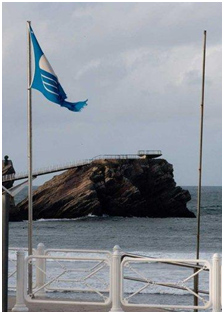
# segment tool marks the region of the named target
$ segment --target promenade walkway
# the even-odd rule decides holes
[[[142,150],[137,152],[139,153],[137,154],[129,154],[107,155],[101,155],[94,157],[90,159],[87,159],[75,161],[63,164],[64,165],[56,165],[39,169],[33,171],[33,176],[35,179],[35,177],[48,174],[67,170],[87,165],[95,161],[104,160],[114,159],[119,160],[126,160],[141,159],[154,158],[158,157],[162,155],[162,152],[159,150]],[[21,172],[14,174],[10,174],[2,176],[2,182],[4,182],[20,180],[28,178],[28,173],[26,172]]]

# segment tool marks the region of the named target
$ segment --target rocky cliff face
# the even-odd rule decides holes
[[[109,160],[95,161],[89,165],[69,170],[60,175],[56,176],[35,191],[33,198],[33,215],[34,219],[47,218],[76,218],[90,214],[99,215],[105,215],[130,217],[134,216],[143,217],[195,217],[194,214],[187,209],[186,204],[191,198],[189,192],[176,185],[173,176],[173,166],[163,159],[139,159],[137,160]],[[19,215],[21,219],[27,219],[27,199],[18,204]]]

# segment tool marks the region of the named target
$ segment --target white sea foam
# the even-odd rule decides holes
[[[40,222],[50,222],[59,221],[57,222],[63,221],[61,222],[66,221],[74,221],[86,219],[89,217],[87,216],[82,216],[84,217],[74,218],[50,218],[48,219],[42,218],[35,221]]]

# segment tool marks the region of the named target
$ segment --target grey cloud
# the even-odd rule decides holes
[[[205,116],[205,159],[207,168],[214,171],[205,171],[204,184],[221,184],[220,166],[221,162],[221,3],[3,3],[3,155],[8,154],[14,161],[17,171],[25,170],[27,166],[26,153],[26,34],[26,20],[31,19],[34,30],[42,48],[58,76],[71,102],[89,98],[89,105],[81,113],[75,114],[47,101],[38,91],[33,91],[34,163],[34,168],[81,158],[88,158],[98,154],[117,153],[134,153],[139,149],[161,149],[168,160],[174,164],[176,181],[179,185],[197,184],[198,140],[200,105],[202,49],[203,30],[207,29],[208,33],[207,46]],[[211,150],[217,154],[210,154]]]

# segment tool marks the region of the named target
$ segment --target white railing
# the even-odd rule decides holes
[[[40,243],[35,250],[34,248],[33,251],[33,255],[37,255],[56,256],[60,255],[68,257],[85,256],[90,256],[105,257],[110,260],[112,255],[110,251],[102,250],[95,250],[73,249],[45,249],[45,248],[44,244]],[[14,291],[16,288],[16,276],[17,272],[16,263],[17,257],[16,253],[20,250],[22,250],[25,254],[25,256],[28,256],[28,249],[26,248],[10,247],[9,250],[9,269],[8,278],[9,282],[8,289]],[[46,290],[51,291],[58,291],[63,290],[64,292],[67,288],[53,287],[49,284],[45,289]],[[44,275],[39,272],[36,276],[34,273],[33,280],[33,288],[37,287],[36,278],[37,278]],[[45,268],[44,263],[41,267]],[[67,289],[67,291],[72,291],[68,289]],[[38,269],[36,269],[37,271],[38,273]]]
[[[29,311],[25,304],[25,300],[29,304],[79,304],[104,306],[108,306],[111,302],[111,260],[107,257],[75,257],[40,255],[25,256],[23,251],[17,252],[18,257],[17,272],[17,290],[16,303],[12,311]],[[31,295],[28,295],[27,290],[27,272],[29,263],[32,265],[33,273],[36,274],[35,279],[37,284]],[[71,300],[65,299],[50,298],[53,294],[49,293],[46,301],[46,293],[51,290],[54,291],[70,291],[75,292]],[[84,298],[88,295],[88,299]]]
[[[161,150],[139,150],[138,153],[139,156],[143,155],[147,156],[148,155],[152,156],[151,155],[161,156],[162,154]]]
[[[34,177],[45,174],[66,170],[77,167],[82,166],[89,164],[94,161],[100,160],[111,159],[119,159],[117,160],[125,159],[123,160],[130,159],[137,159],[146,158],[147,155],[153,155],[158,156],[162,155],[162,152],[158,150],[143,150],[138,152],[138,154],[129,154],[99,155],[94,157],[90,159],[79,160],[77,161],[73,161],[60,165],[55,165],[48,167],[41,168],[34,170],[32,175]],[[15,173],[2,176],[2,182],[23,179],[28,177],[28,173],[26,172],[22,172],[15,174]]]
[[[28,256],[28,249],[26,248],[11,247],[9,248],[8,265],[8,289],[13,291],[16,290],[16,285],[17,267],[17,253],[20,249],[21,250],[25,253],[25,256]],[[35,254],[35,249],[33,249],[33,254]],[[35,283],[33,283],[33,288],[35,288]]]
[[[51,249],[45,250],[43,244],[39,244],[34,255],[25,257],[25,253],[21,251],[17,252],[17,289],[16,304],[12,311],[27,311],[25,300],[28,305],[33,303],[44,304],[74,304],[107,306],[111,305],[111,311],[119,311],[128,310],[133,308],[144,309],[156,308],[163,309],[191,309],[204,310],[210,308],[217,312],[221,312],[221,260],[218,254],[213,255],[212,264],[205,260],[171,259],[163,259],[135,256],[121,251],[119,246],[114,247],[113,252],[96,250],[81,250]],[[30,263],[32,264],[35,284],[31,296],[27,292],[27,270]],[[55,299],[54,295],[63,291],[72,294],[69,299]],[[200,286],[196,293],[193,288],[193,281],[195,276],[199,276],[199,282],[203,284],[203,290]],[[162,296],[162,301],[154,302],[150,300],[159,292]],[[198,306],[193,306],[189,296],[198,297]],[[171,297],[171,302],[163,302],[164,296]],[[181,293],[173,293],[174,290]]]
[[[138,306],[150,308],[151,307],[168,309],[166,308],[179,309],[194,309],[203,310],[208,309],[211,305],[211,267],[210,263],[204,260],[182,260],[142,258],[124,258],[121,264],[121,292],[121,303],[131,308],[131,307],[136,306],[137,301]],[[171,295],[172,299],[171,303],[159,304],[150,302],[150,298],[145,298],[145,303],[138,304],[138,298],[141,293],[146,293],[149,295],[155,293]],[[176,295],[176,303],[179,303],[179,299],[181,295],[196,297],[198,300],[198,306],[191,305],[177,304],[174,303],[174,293],[177,289],[182,292]],[[194,290],[194,280],[195,276],[200,277],[200,283],[202,280],[207,287],[207,291],[198,291],[197,294]],[[127,285],[130,290],[130,280],[132,283],[132,292],[126,291]],[[192,266],[190,268],[185,266],[187,264]],[[199,266],[195,272],[193,268]],[[155,277],[155,271],[156,273],[156,278],[153,278],[153,273]]]
[[[65,303],[84,304],[108,305],[111,299],[110,292],[110,261],[105,258],[78,257],[40,256],[30,256],[25,259],[25,265],[32,264],[33,269],[37,269],[44,274],[45,282],[38,281],[37,288],[33,290],[33,294],[30,296],[26,294],[25,299],[28,303],[37,302],[33,298],[38,295],[38,299],[42,304],[46,301],[44,297],[44,290],[49,288],[52,284],[56,284],[49,289],[50,290],[59,291],[90,292],[95,295],[93,299],[89,301],[85,300],[78,300],[80,296],[75,300],[76,293],[71,301]],[[46,266],[46,273],[40,266],[42,261]],[[24,277],[27,283],[27,271]],[[58,300],[50,300],[54,303],[58,303]],[[107,278],[104,277],[107,272]],[[41,295],[44,298],[41,300]]]
[[[44,255],[48,257],[54,257],[60,255],[67,257],[74,257],[74,258],[78,256],[79,258],[88,256],[93,258],[97,257],[98,263],[82,269],[83,274],[85,279],[87,275],[89,279],[90,278],[94,277],[101,272],[103,268],[106,268],[105,259],[110,263],[112,255],[110,251],[97,250],[65,249],[48,249],[43,251]],[[68,291],[79,292],[83,291],[93,293],[94,291],[86,286],[84,290],[76,287],[76,288],[69,286],[64,285],[63,288],[59,285],[60,286],[52,286],[53,282],[45,287],[45,291]],[[99,292],[102,293],[109,293],[109,284],[105,282],[103,278],[101,278],[101,282],[104,284],[101,288]],[[62,279],[57,279],[57,283],[64,282],[62,283],[71,282],[70,277],[68,281],[65,277]],[[59,270],[63,265],[57,262]],[[47,267],[44,265],[45,269]],[[38,252],[41,253],[43,252]]]
[[[20,249],[18,248],[9,248],[8,265],[8,289],[11,290],[15,290],[16,288],[16,278],[17,270],[16,265],[17,257],[16,252]],[[24,251],[27,249],[23,248]]]

